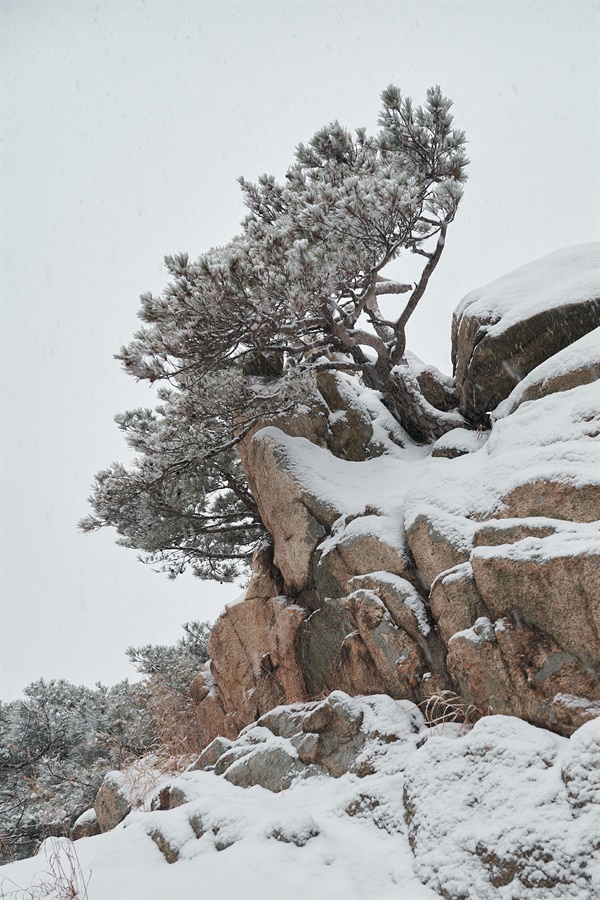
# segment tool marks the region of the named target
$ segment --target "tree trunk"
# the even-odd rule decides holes
[[[469,427],[457,410],[449,412],[439,409],[425,396],[415,376],[407,369],[403,372],[397,369],[391,373],[386,367],[371,364],[363,368],[364,379],[367,386],[380,392],[382,401],[394,417],[414,441],[420,444],[432,443],[444,434],[456,427]]]

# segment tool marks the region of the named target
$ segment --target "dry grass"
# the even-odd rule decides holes
[[[466,701],[453,691],[443,690],[421,702],[419,706],[429,727],[442,727],[449,724],[459,724],[461,727],[460,731],[469,730],[483,715],[476,706]]]
[[[148,682],[150,693],[150,707],[153,714],[156,738],[154,751],[157,756],[163,759],[180,759],[199,755],[203,748],[202,734],[196,713],[196,705],[189,695],[174,689],[160,678],[155,677]]]
[[[2,860],[6,861],[3,864],[14,862],[15,859],[14,854],[11,848],[6,840],[4,835],[0,833],[0,861]]]
[[[129,763],[122,770],[127,778],[127,791],[133,808],[149,809],[150,797],[165,780],[165,776],[173,776],[182,772],[197,759],[204,746],[194,703],[192,699],[174,688],[159,677],[152,677],[147,683],[150,709],[152,713],[155,738],[152,748],[147,754]]]
[[[66,838],[47,838],[40,850],[40,858],[45,858],[46,868],[37,873],[29,887],[23,888],[4,876],[0,882],[0,899],[5,900],[88,900],[88,886],[92,872],[84,873],[73,842]]]

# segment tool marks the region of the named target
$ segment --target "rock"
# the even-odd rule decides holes
[[[373,591],[380,599],[389,613],[394,623],[416,641],[431,634],[431,619],[426,602],[417,589],[410,581],[387,571],[373,571],[368,574],[355,576],[351,581],[351,585],[354,589],[361,588]]]
[[[205,770],[209,770],[213,768],[221,756],[230,749],[232,745],[232,741],[226,738],[218,736],[204,749],[196,761],[191,765],[187,771]]]
[[[287,823],[275,826],[267,836],[283,843],[293,844],[298,847],[304,847],[309,840],[319,835],[320,831],[315,821],[310,815],[307,815],[299,821],[297,820],[291,823]]]
[[[276,746],[268,745],[263,747],[258,747],[234,762],[227,768],[224,774],[225,779],[235,785],[246,788],[251,786],[258,785],[275,793],[281,792],[289,787],[293,780],[301,775],[304,768],[297,755],[288,746]]]
[[[354,694],[364,688],[366,692],[389,691],[398,698],[414,695],[410,684],[417,672],[425,669],[420,663],[420,653],[414,641],[394,625],[389,614],[377,596],[367,591],[357,591],[345,598],[326,600],[305,622],[299,632],[299,646],[302,669],[305,675],[309,697],[337,689]]]
[[[347,658],[344,653],[346,638],[357,630],[348,603],[343,599],[325,599],[317,609],[301,623],[298,632],[298,641],[299,665],[305,679],[308,699],[327,693],[334,689],[351,690],[351,681],[346,671]],[[370,669],[374,668],[371,660]]]
[[[236,741],[232,742],[230,748],[220,755],[214,767],[215,774],[222,775],[227,771],[229,767],[254,751],[257,745],[265,743],[271,736],[269,732],[266,728],[260,727],[256,724],[252,724],[242,731]]]
[[[441,573],[468,561],[471,553],[474,527],[466,518],[452,515],[435,508],[421,507],[422,511],[408,521],[406,530],[408,543],[418,569],[429,589]]]
[[[471,561],[476,586],[492,618],[499,619],[516,611],[520,617],[551,636],[563,650],[580,660],[584,665],[600,672],[600,562],[600,539],[597,525],[581,525],[568,532],[564,531],[542,538],[526,538],[510,545],[479,547],[474,550]]]
[[[307,714],[303,723],[304,737],[299,737],[295,743],[301,761],[321,767],[334,777],[338,777],[355,768],[359,754],[364,748],[367,738],[366,733],[361,731],[364,715],[363,711],[354,704],[345,693],[337,691],[330,694],[328,698]]]
[[[432,457],[454,459],[478,451],[484,446],[487,439],[487,433],[482,430],[468,430],[464,428],[456,428],[447,432],[434,443],[432,450]]]
[[[368,411],[362,406],[341,376],[333,372],[321,372],[317,377],[318,390],[329,408],[327,446],[334,455],[340,458],[355,461],[364,460],[378,454],[377,449],[372,445],[373,427]]]
[[[566,652],[546,633],[514,617],[506,617],[492,624],[488,618],[480,617],[474,626],[453,636],[448,643],[447,667],[455,688],[463,699],[478,708],[480,712],[518,716],[532,723],[569,735],[589,718],[590,712],[586,706],[561,702],[562,695],[569,691],[584,697],[596,697],[600,702],[600,682],[575,656]]]
[[[343,638],[340,655],[341,665],[341,672],[340,679],[336,686],[353,696],[356,695],[376,693],[385,693],[386,685],[381,673],[379,672],[366,644],[358,631],[352,631]]]
[[[508,519],[488,520],[475,531],[474,538],[474,547],[487,546],[498,546],[504,544],[513,544],[528,537],[544,538],[556,533],[565,523],[560,520],[553,520],[546,518],[529,517],[524,519]]]
[[[415,869],[421,879],[448,900],[467,898],[494,900],[499,897],[523,898],[535,896],[549,900],[570,897],[590,898],[595,895],[597,840],[597,810],[583,807],[579,817],[574,819],[560,775],[561,752],[568,742],[511,716],[488,716],[477,722],[471,731],[460,737],[432,737],[407,762],[403,779],[409,838],[415,855]]]
[[[127,779],[124,773],[117,771],[112,771],[106,775],[96,797],[94,809],[101,832],[106,832],[114,828],[128,815],[132,808],[127,787]]]
[[[411,359],[413,370],[416,374],[417,381],[422,394],[430,405],[439,410],[449,412],[458,408],[458,401],[455,388],[455,380],[444,374],[433,365],[426,365],[413,354],[407,354]]]
[[[279,707],[261,716],[257,722],[257,726],[267,728],[273,734],[278,737],[291,738],[297,734],[302,732],[302,727],[308,710],[317,704],[296,704],[292,705]]]
[[[101,828],[94,808],[90,808],[78,817],[72,827],[71,832],[71,840],[75,841],[85,837],[90,837],[101,833]]]
[[[306,699],[306,689],[295,651],[296,633],[307,614],[307,610],[282,596],[269,599],[253,598],[226,607],[213,628],[209,641],[212,674],[218,686],[218,701],[229,718],[222,717],[220,734],[227,737],[235,737],[241,728],[254,721],[265,712],[283,703]],[[198,711],[199,721],[204,722],[204,708],[210,698],[206,697],[200,704]],[[212,715],[212,706],[208,705],[207,716]]]
[[[246,591],[244,599],[248,600],[256,598],[268,599],[281,595],[283,590],[283,581],[280,573],[276,568],[273,561],[273,546],[271,540],[265,539],[254,552],[253,556],[250,582]]]
[[[320,599],[342,597],[348,594],[351,589],[350,582],[356,576],[382,571],[397,575],[409,580],[414,579],[414,566],[401,540],[394,542],[393,525],[389,518],[372,515],[365,515],[353,519],[334,538],[329,540],[327,550],[321,554],[315,568],[315,588]]]
[[[386,687],[386,692],[396,699],[409,698],[416,699],[416,689],[428,667],[418,643],[408,634],[397,626],[382,602],[374,592],[362,589],[354,592],[350,597],[354,612],[354,617],[360,634]]]
[[[164,811],[177,808],[188,803],[190,799],[183,789],[178,786],[168,785],[161,789],[151,803],[151,809],[154,810]]]
[[[189,821],[191,827],[195,835],[198,839],[202,838],[207,831],[208,828],[201,813],[196,812],[190,816]]]
[[[342,459],[357,461],[379,456],[384,450],[382,443],[374,438],[373,420],[385,417],[385,407],[371,398],[368,407],[363,403],[354,382],[338,371],[319,371],[316,375],[311,394],[303,397],[303,403],[284,415],[258,421],[242,441],[240,447],[242,459],[245,459],[245,449],[257,432],[268,426],[275,426],[290,437],[301,437],[320,447],[326,447],[333,455]],[[438,392],[445,388],[437,387]],[[393,425],[391,431],[397,431]]]
[[[464,563],[440,574],[431,591],[429,603],[431,611],[436,620],[440,635],[445,644],[458,632],[468,629],[478,618],[490,615],[475,584],[470,563]]]
[[[600,507],[600,484],[579,485],[565,480],[540,478],[519,485],[503,496],[494,513],[497,518],[512,518],[557,517],[559,513],[561,518],[573,522],[593,522],[597,520]]]
[[[600,379],[600,328],[596,328],[551,357],[532,370],[513,390],[509,396],[494,410],[494,418],[502,418],[512,413],[526,402],[537,400],[552,393],[567,391],[584,384],[593,383]]]
[[[279,429],[268,427],[257,432],[250,441],[239,447],[243,466],[262,518],[274,541],[274,562],[290,590],[297,593],[307,587],[312,554],[317,545],[340,514],[340,511],[311,491],[295,474],[294,447]]]
[[[178,861],[179,857],[179,852],[177,848],[169,842],[161,830],[157,829],[150,832],[150,836],[157,846],[169,864],[172,864]]]
[[[452,353],[460,411],[472,423],[487,425],[487,413],[495,409],[524,377],[540,364],[600,325],[600,310],[597,245],[587,244],[562,250],[522,267],[467,295],[456,310],[453,320]]]
[[[303,720],[302,727],[303,732],[325,733],[336,737],[340,740],[351,737],[359,733],[364,718],[364,714],[361,709],[356,707],[343,692],[337,691],[332,693],[321,703],[313,709],[308,711]]]

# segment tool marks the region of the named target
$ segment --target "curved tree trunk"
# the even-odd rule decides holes
[[[447,410],[438,409],[425,394],[415,375],[407,368],[403,371],[401,366],[390,372],[385,366],[368,365],[363,370],[364,379],[367,386],[380,392],[382,400],[394,417],[414,441],[421,444],[432,443],[444,434],[456,427],[469,427],[457,409]]]

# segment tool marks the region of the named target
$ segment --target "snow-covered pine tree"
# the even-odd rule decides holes
[[[157,565],[173,577],[188,566],[199,576],[229,580],[237,575],[264,529],[234,449],[255,422],[284,414],[309,394],[315,373],[324,368],[353,371],[379,392],[390,411],[416,441],[429,441],[451,427],[422,396],[403,361],[406,348],[406,327],[443,253],[447,230],[458,210],[467,166],[464,132],[454,129],[450,102],[438,87],[428,90],[425,105],[416,107],[392,85],[383,92],[378,134],[369,136],[360,128],[354,136],[336,121],[320,130],[307,145],[301,145],[282,185],[266,174],[255,184],[239,179],[248,211],[239,236],[192,262],[186,253],[165,259],[172,281],[160,296],[142,295],[140,315],[144,325],[117,356],[134,378],[160,384],[160,407],[128,412],[116,419],[138,457],[130,469],[117,464],[97,475],[90,501],[95,512],[79,524],[85,532],[114,525],[123,545],[141,550],[141,559]],[[422,274],[414,286],[387,279],[380,274],[403,250],[423,258]],[[384,317],[377,298],[384,294],[403,295],[395,318]]]
[[[105,773],[148,751],[155,741],[149,702],[150,695],[145,683],[131,684],[125,681],[109,688],[99,685],[94,689],[74,685],[62,679],[45,681],[41,679],[24,688],[25,699],[0,704],[0,862],[33,854],[45,836],[67,834],[75,819],[92,805]]]
[[[78,816],[93,805],[98,790],[107,771],[121,768],[150,752],[163,758],[171,753],[174,737],[178,738],[176,750],[196,749],[199,739],[193,730],[197,723],[189,693],[189,683],[207,659],[208,623],[194,621],[183,624],[184,636],[173,645],[147,645],[126,650],[127,656],[145,678],[134,684],[124,681],[110,687],[99,684],[93,689],[72,684],[65,680],[38,680],[24,688],[24,699],[0,703],[0,863],[34,854],[42,839],[51,835],[67,835]],[[186,741],[180,739],[176,731],[182,731]]]

